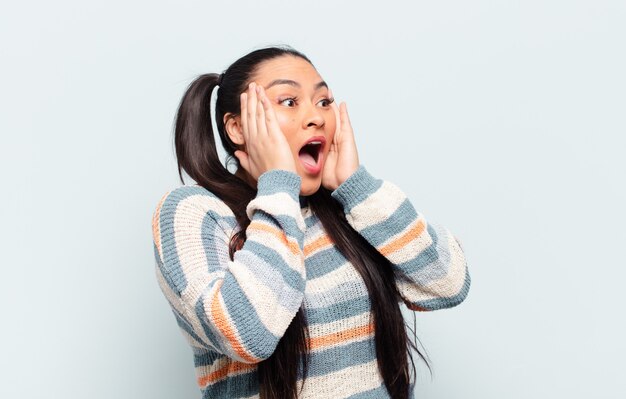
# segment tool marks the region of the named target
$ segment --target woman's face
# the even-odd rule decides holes
[[[300,57],[286,55],[262,62],[253,76],[252,80],[263,87],[274,109],[280,127],[291,149],[297,172],[302,180],[300,195],[308,196],[316,192],[320,187],[324,163],[334,136],[336,125],[335,113],[331,107],[331,99],[326,84],[312,65]],[[307,155],[307,151],[300,151],[307,142],[313,138],[322,142],[321,147],[306,147],[312,150],[313,154]]]

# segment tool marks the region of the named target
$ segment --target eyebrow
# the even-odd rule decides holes
[[[266,90],[275,85],[278,85],[285,84],[293,86],[297,88],[301,88],[301,85],[297,82],[293,80],[287,79],[275,79],[266,86],[265,89]],[[315,90],[319,90],[320,88],[324,87],[328,88],[327,82],[323,81],[318,82],[314,87]]]

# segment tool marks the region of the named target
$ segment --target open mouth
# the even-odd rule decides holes
[[[319,160],[321,151],[323,147],[323,143],[320,139],[316,141],[312,141],[306,144],[300,149],[299,153],[299,157],[302,161],[302,162],[311,166],[316,166]]]

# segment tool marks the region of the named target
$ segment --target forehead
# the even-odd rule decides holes
[[[288,55],[278,57],[264,61],[259,64],[252,78],[257,83],[264,86],[276,79],[289,79],[298,82],[304,86],[312,86],[322,80],[316,69],[307,61],[299,57]]]

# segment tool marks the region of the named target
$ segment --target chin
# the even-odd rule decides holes
[[[313,179],[315,180],[306,179],[306,181],[303,181],[300,192],[301,197],[302,196],[308,196],[312,195],[318,191],[321,185],[321,179]]]

